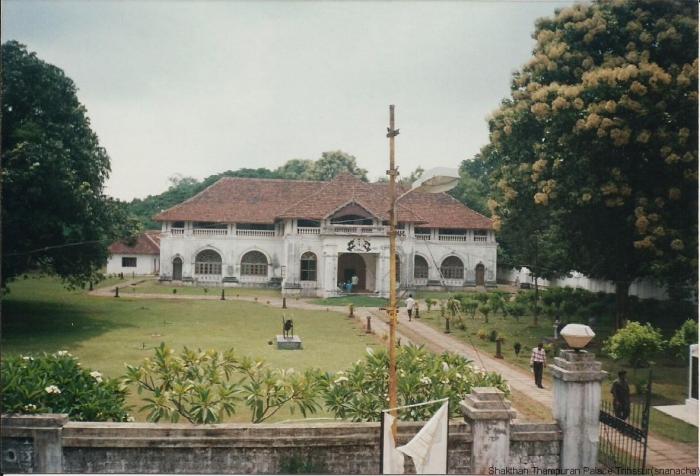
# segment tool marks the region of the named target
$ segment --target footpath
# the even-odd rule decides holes
[[[409,323],[405,309],[400,309],[397,336],[402,345],[410,343],[424,346],[434,352],[450,351],[466,357],[483,370],[497,372],[505,378],[512,389],[549,409],[552,409],[552,390],[545,380],[545,389],[535,387],[532,374],[485,353],[449,334],[439,331],[415,318]],[[695,445],[672,441],[649,435],[647,457],[647,466],[666,469],[677,468],[698,468],[698,449]],[[366,325],[366,318],[370,315],[372,330],[379,335],[389,334],[388,318],[385,311],[368,307],[359,307],[354,310],[355,319],[362,325]],[[126,291],[131,281],[126,281],[119,284],[125,298],[177,300],[220,300],[220,295],[151,294]],[[327,306],[315,304],[302,299],[286,299],[287,308],[333,311],[348,315],[348,306]],[[227,300],[256,302],[274,307],[281,308],[282,298],[243,296],[226,296]],[[114,296],[114,285],[90,291],[90,295],[105,297]]]

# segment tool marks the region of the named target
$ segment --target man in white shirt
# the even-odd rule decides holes
[[[415,301],[412,297],[412,294],[409,294],[409,297],[405,300],[406,304],[409,321],[413,320],[412,319],[413,310],[414,310],[416,302]]]
[[[544,388],[542,384],[542,379],[543,369],[546,362],[546,354],[541,341],[537,347],[532,349],[532,355],[531,353],[530,363],[533,368],[535,381],[536,385],[540,388]]]

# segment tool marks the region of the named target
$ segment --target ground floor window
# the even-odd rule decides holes
[[[317,277],[317,259],[315,254],[310,252],[302,254],[301,261],[301,275],[300,277],[302,281],[316,281]]]
[[[443,261],[440,268],[443,279],[464,279],[464,267],[462,261],[458,258],[454,256],[450,256]]]
[[[262,253],[258,251],[250,251],[243,256],[241,260],[241,275],[254,276],[267,276],[268,270],[268,264],[266,256]]]
[[[204,250],[197,255],[195,261],[195,274],[202,275],[220,275],[222,268],[222,260],[220,255],[216,252],[212,250]]]
[[[137,265],[137,258],[135,257],[122,257],[122,267],[136,267]]]
[[[414,263],[414,279],[428,279],[428,264],[426,260],[422,256],[416,255]]]

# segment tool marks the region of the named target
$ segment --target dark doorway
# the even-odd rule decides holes
[[[353,292],[360,292],[367,291],[366,286],[366,267],[365,262],[361,255],[356,253],[343,253],[339,255],[338,262],[338,271],[337,275],[338,283],[347,283],[351,281],[353,276],[358,276],[358,285],[353,287]]]
[[[173,259],[173,280],[180,281],[182,280],[182,259],[178,257],[177,257]]]
[[[476,285],[479,286],[484,286],[485,284],[485,268],[483,264],[478,264],[475,269],[475,277]]]

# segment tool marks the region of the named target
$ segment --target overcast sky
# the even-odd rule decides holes
[[[128,199],[163,192],[174,173],[201,178],[226,170],[244,167],[276,167],[293,158],[317,159],[323,151],[339,149],[354,155],[373,180],[386,172],[388,158],[388,104],[396,104],[396,120],[402,134],[397,138],[397,162],[404,174],[419,166],[458,166],[463,159],[473,156],[487,141],[486,117],[509,92],[510,74],[528,60],[534,42],[531,38],[535,20],[573,2],[566,1],[412,2],[265,2],[49,1],[2,1],[2,41],[17,39],[44,60],[62,68],[76,83],[80,101],[86,106],[93,127],[111,158],[112,173],[106,191],[117,198]]]

